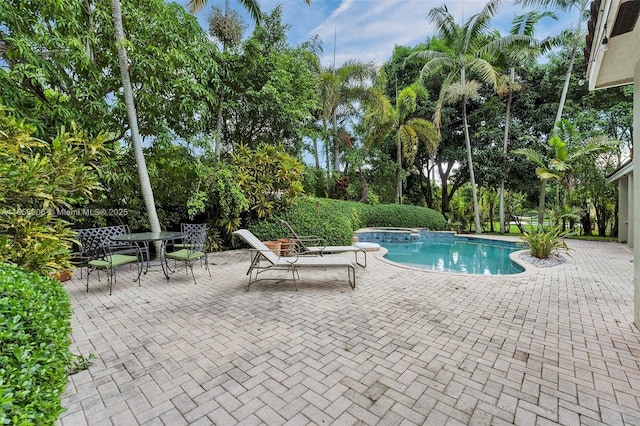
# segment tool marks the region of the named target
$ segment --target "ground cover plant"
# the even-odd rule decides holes
[[[0,264],[0,424],[31,425],[53,424],[63,409],[60,402],[60,395],[64,392],[67,381],[67,369],[71,364],[72,357],[69,350],[71,326],[70,324],[71,312],[69,297],[59,281],[33,273],[28,273],[13,265]]]

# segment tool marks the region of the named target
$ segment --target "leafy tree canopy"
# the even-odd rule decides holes
[[[282,142],[292,154],[300,152],[302,145],[301,141],[305,124],[311,120],[311,112],[316,105],[312,74],[308,66],[307,53],[303,50],[290,47],[286,39],[286,26],[282,24],[281,8],[277,7],[265,18],[263,26],[257,26],[250,38],[243,43],[242,53],[231,57],[227,84],[230,89],[231,95],[226,106],[227,127],[224,129],[226,141],[235,145],[244,144],[253,148],[261,143],[276,145]]]
[[[0,101],[34,125],[38,136],[55,135],[60,123],[73,121],[93,135],[106,131],[118,139],[127,134],[128,126],[123,102],[110,2],[87,2],[48,0],[33,2],[13,0],[0,3],[0,40],[7,50],[0,58],[0,84],[3,88]],[[195,18],[175,3],[168,4],[161,0],[143,0],[124,3],[123,15],[131,73],[139,116],[140,133],[144,136],[155,136],[171,130],[183,137],[198,132],[210,115],[209,108],[213,100],[208,87],[217,80],[215,63],[216,47],[209,40]]]

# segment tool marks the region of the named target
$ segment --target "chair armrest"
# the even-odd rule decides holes
[[[325,247],[329,244],[326,243],[326,239],[323,238],[318,236],[301,236],[303,237],[295,238],[291,238],[291,240],[296,241],[300,241],[302,247],[303,246],[314,246]]]
[[[293,238],[290,239],[296,240],[300,240],[304,242],[313,241],[324,241],[326,240],[322,237],[314,235],[310,235],[306,236],[298,236],[298,238],[291,237]]]

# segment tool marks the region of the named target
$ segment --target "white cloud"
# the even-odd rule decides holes
[[[260,0],[261,10],[268,12],[278,5],[282,5],[283,21],[290,26],[288,34],[290,44],[296,45],[317,34],[322,38],[324,51],[323,63],[330,66],[334,62],[334,36],[336,40],[335,47],[335,61],[338,66],[348,60],[374,61],[380,65],[390,58],[396,45],[414,46],[434,34],[435,30],[427,19],[428,12],[433,8],[442,6],[445,2],[435,0],[312,0],[312,5],[306,5],[303,0]],[[486,0],[460,0],[446,2],[448,10],[460,24],[482,9],[486,5]],[[536,37],[541,38],[559,34],[562,29],[575,27],[575,19],[566,14],[558,15],[562,17],[557,21],[546,19],[542,21],[537,30]],[[508,32],[514,17],[525,12],[511,3],[504,3],[498,10],[492,22],[494,27],[504,34]],[[206,25],[206,16],[214,5],[223,6],[225,0],[210,0],[206,9],[197,15],[201,23]],[[237,10],[244,11],[237,1],[231,0],[230,5]]]

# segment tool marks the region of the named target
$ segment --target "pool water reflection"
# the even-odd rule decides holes
[[[493,275],[516,274],[524,271],[523,267],[513,262],[509,257],[510,253],[523,249],[520,244],[501,241],[494,241],[482,239],[471,239],[456,237],[454,238],[423,238],[407,242],[384,242],[380,241],[380,245],[388,250],[386,258],[391,261],[414,267],[443,272],[454,272],[472,274],[486,274]]]

